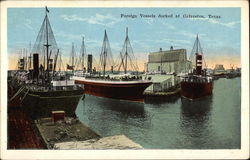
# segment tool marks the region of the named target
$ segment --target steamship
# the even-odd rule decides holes
[[[181,77],[181,94],[183,97],[193,100],[191,99],[196,99],[211,95],[213,90],[213,84],[212,77],[208,75],[207,74],[206,69],[203,69],[202,67],[203,55],[199,40],[198,36],[197,34],[196,40],[193,47],[192,51],[195,51],[195,67],[192,71],[192,72],[188,74]]]
[[[33,53],[33,69],[30,69],[28,74],[26,78],[22,81],[18,80],[18,90],[16,90],[16,95],[18,94],[21,99],[21,104],[25,111],[26,110],[30,117],[34,119],[51,116],[51,111],[64,111],[66,116],[75,117],[75,111],[81,97],[83,96],[84,90],[80,87],[74,84],[74,81],[70,80],[66,75],[60,75],[56,70],[57,60],[60,53],[56,43],[48,17],[48,10],[46,6],[46,14],[43,22],[32,51]],[[54,59],[51,58],[53,53],[56,53]]]
[[[144,101],[143,93],[146,88],[152,84],[152,81],[147,79],[142,79],[141,76],[129,74],[127,71],[129,62],[131,63],[132,52],[130,56],[129,51],[133,52],[131,47],[128,35],[128,28],[126,31],[126,36],[122,51],[120,54],[121,58],[121,62],[118,68],[118,73],[122,67],[124,70],[124,74],[113,74],[113,66],[109,66],[112,68],[110,70],[111,74],[106,74],[105,70],[112,61],[107,58],[112,57],[109,43],[106,31],[105,29],[104,38],[101,54],[100,57],[100,62],[103,68],[103,73],[98,75],[82,76],[73,76],[72,79],[74,79],[76,84],[83,84],[85,93],[91,95],[115,99],[131,101],[140,102]],[[132,69],[136,70],[136,65],[132,65],[135,67]]]

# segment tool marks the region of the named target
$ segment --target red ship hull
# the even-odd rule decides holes
[[[78,84],[84,84],[84,89],[86,94],[102,97],[117,99],[132,101],[139,102],[143,102],[144,100],[144,98],[143,93],[146,88],[152,84],[152,82],[148,82],[140,83],[141,82],[135,83],[105,83],[86,81],[79,80],[75,80],[75,83]]]
[[[181,94],[182,96],[187,98],[190,99],[196,99],[211,95],[213,90],[213,82],[187,82],[183,81],[185,82],[181,82]]]

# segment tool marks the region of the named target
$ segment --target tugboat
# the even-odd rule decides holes
[[[15,95],[19,94],[21,99],[21,104],[24,109],[29,114],[32,119],[47,117],[51,116],[52,111],[64,111],[65,116],[75,117],[75,111],[81,97],[83,96],[84,90],[80,87],[74,84],[74,81],[70,80],[68,76],[58,76],[56,69],[56,63],[59,52],[47,14],[49,11],[46,6],[46,14],[32,51],[33,53],[33,68],[27,77],[28,81],[23,81],[19,83],[19,88]],[[51,58],[53,53],[55,53],[55,58],[53,59]],[[28,77],[33,77],[29,80]]]
[[[199,40],[198,35],[197,35],[195,43],[193,48],[192,51],[195,51],[195,67],[190,74],[189,72],[188,74],[181,77],[181,96],[192,100],[200,98],[211,95],[213,90],[213,81],[211,76],[209,75],[207,75],[206,69],[202,69],[203,54],[202,51]]]
[[[95,75],[82,77],[80,76],[73,76],[72,79],[74,79],[77,84],[83,84],[84,86],[85,93],[91,95],[109,98],[123,100],[139,102],[143,102],[144,98],[143,93],[146,88],[152,84],[152,80],[143,80],[141,76],[128,74],[127,70],[128,68],[128,63],[132,61],[130,55],[127,53],[132,50],[128,36],[128,30],[126,30],[126,36],[124,45],[121,54],[120,52],[121,59],[121,63],[118,68],[118,72],[123,66],[125,74],[122,75],[108,74],[105,72],[109,64],[111,68],[110,72],[113,73],[113,67],[111,64],[112,60],[108,59],[108,57],[112,57],[109,43],[106,31],[105,29],[104,39],[100,58],[100,62],[103,68],[103,75]],[[133,64],[133,69],[137,68]]]

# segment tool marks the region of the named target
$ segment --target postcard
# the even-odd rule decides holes
[[[6,159],[176,159],[222,159],[226,158],[245,159],[249,157],[249,11],[246,1],[150,1],[143,1],[5,1],[1,2],[1,158]]]

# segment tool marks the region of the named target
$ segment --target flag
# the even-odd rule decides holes
[[[73,70],[74,68],[74,66],[71,66],[67,64],[67,69],[69,70]]]
[[[49,11],[47,7],[48,6],[45,6],[46,12],[50,13],[49,12]]]

